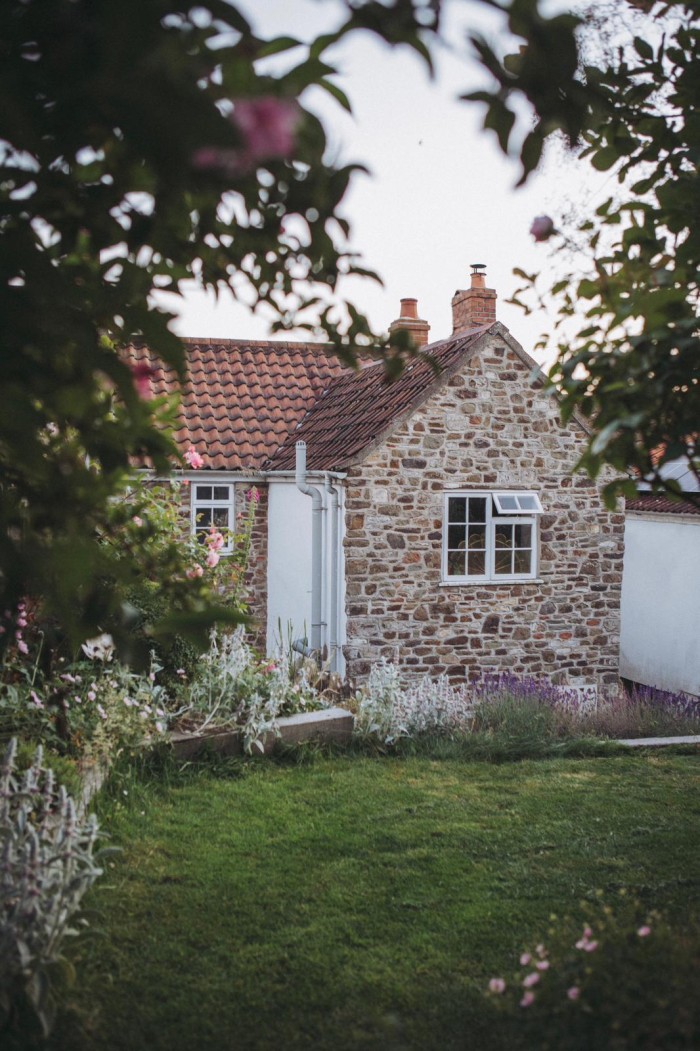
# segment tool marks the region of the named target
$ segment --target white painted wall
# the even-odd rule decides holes
[[[293,480],[271,481],[269,485],[268,549],[267,586],[268,590],[267,651],[271,655],[279,650],[281,621],[282,641],[286,647],[290,633],[292,640],[310,635],[311,623],[312,499],[299,491]],[[323,532],[322,648],[329,645],[331,577],[331,497],[316,480],[309,477],[308,482],[318,488],[324,499]],[[340,611],[338,638],[340,647],[346,640],[345,613],[345,580],[342,542],[344,534],[343,491],[339,485],[341,502],[340,527],[338,532],[339,552],[339,584],[338,595]],[[337,672],[344,675],[345,663],[341,649],[338,654]]]
[[[628,511],[625,529],[625,547],[621,610],[620,675],[642,684],[673,692],[682,691],[700,697],[700,518],[696,516],[647,514]]]

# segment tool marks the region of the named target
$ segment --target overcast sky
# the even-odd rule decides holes
[[[474,0],[454,0],[447,5],[448,35],[454,49],[437,54],[438,78],[431,82],[422,61],[405,48],[391,49],[368,33],[353,37],[332,55],[341,72],[339,82],[351,99],[354,113],[351,118],[322,93],[304,95],[303,102],[321,115],[335,156],[342,162],[364,162],[372,176],[357,176],[345,200],[342,212],[352,225],[352,246],[383,279],[384,287],[355,279],[342,289],[381,331],[398,315],[401,297],[417,297],[420,315],[431,324],[431,340],[447,337],[451,331],[451,298],[456,289],[469,287],[470,263],[487,265],[487,284],[498,291],[497,315],[529,352],[548,321],[541,314],[529,317],[505,302],[519,283],[512,268],[549,271],[555,266],[546,246],[535,244],[528,231],[533,218],[542,213],[557,215],[571,203],[583,210],[604,199],[599,178],[596,186],[585,164],[565,163],[558,152],[524,188],[514,189],[519,173],[517,161],[502,156],[491,133],[481,130],[482,107],[457,101],[458,95],[477,86],[480,74],[464,43],[464,29],[477,21],[486,32],[504,37],[503,23]],[[181,335],[202,337],[269,338],[268,320],[225,297],[217,303],[194,289],[188,292],[175,328]],[[265,33],[288,33],[309,40],[335,23],[335,0],[246,0],[241,4],[256,28]]]

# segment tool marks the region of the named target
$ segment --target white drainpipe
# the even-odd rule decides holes
[[[324,508],[322,494],[317,488],[306,484],[306,443],[299,440],[296,444],[296,468],[295,477],[297,489],[312,498],[312,531],[311,535],[312,551],[311,612],[311,649],[316,657],[320,657],[321,650],[323,553],[323,528],[322,517]]]
[[[337,488],[332,484],[328,475],[325,475],[325,491],[331,495],[331,541],[330,592],[330,636],[329,640],[330,660],[331,671],[338,671],[338,623],[339,619],[338,600],[338,583],[339,557],[338,538],[339,496]]]

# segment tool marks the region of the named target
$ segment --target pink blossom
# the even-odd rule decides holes
[[[540,974],[536,971],[529,974],[523,979],[522,984],[524,988],[530,988],[534,986],[540,982]]]
[[[301,115],[300,107],[296,101],[269,96],[250,99],[239,99],[234,101],[234,109],[230,119],[242,138],[242,149],[222,149],[209,146],[198,149],[192,157],[192,166],[204,171],[219,171],[232,176],[244,173],[254,167],[258,161],[289,158],[293,154],[295,146],[295,131]]]
[[[548,240],[555,231],[554,221],[549,216],[543,215],[535,218],[533,221],[529,231],[537,243]]]
[[[592,941],[587,941],[584,946],[584,951],[588,952],[592,952],[596,950],[598,946],[598,942],[594,940]]]
[[[186,673],[185,669],[181,668],[180,668],[176,670],[176,675],[180,677],[186,677]]]
[[[260,494],[257,487],[253,486],[247,491],[246,496],[249,502],[253,502],[258,503],[260,499]]]
[[[520,966],[524,966],[528,965],[531,961],[532,958],[530,953],[524,952],[526,953],[521,954],[520,959]]]
[[[539,960],[535,965],[538,971],[544,971],[548,970],[550,966],[550,962],[547,960]]]
[[[574,1001],[578,1000],[580,995],[580,988],[577,986],[571,986],[567,991],[567,996],[569,1000]]]
[[[202,468],[204,464],[204,461],[202,457],[193,447],[189,447],[184,454],[184,458],[191,468],[195,470]]]
[[[224,537],[220,532],[216,531],[212,528],[206,539],[206,543],[210,550],[216,551],[220,551],[225,543]]]
[[[495,994],[502,994],[506,988],[506,982],[502,978],[494,977],[489,982],[489,991]]]
[[[520,1002],[520,1007],[527,1008],[534,1002],[535,998],[534,993],[528,990],[523,996]]]
[[[146,362],[141,362],[134,365],[130,366],[133,384],[139,398],[143,400],[150,400],[152,396],[150,380],[155,373],[155,369]]]
[[[197,579],[202,577],[204,571],[202,565],[195,565],[190,569],[186,571],[186,577],[191,580]]]
[[[29,651],[26,642],[20,639],[17,643],[17,648],[22,655],[27,655]]]
[[[651,927],[648,925],[642,925],[637,931],[637,933],[640,938],[644,938],[650,935],[651,931]]]
[[[43,709],[44,705],[43,703],[34,690],[30,690],[30,696],[34,704],[37,709]]]
[[[22,616],[20,616],[17,620],[17,624],[19,628],[23,628],[27,626],[27,621],[26,617]]]
[[[216,550],[210,550],[206,558],[206,564],[210,569],[216,566],[220,560],[220,556]]]
[[[133,516],[132,520],[135,525],[139,528],[143,526],[143,520],[138,516]]]
[[[95,691],[91,689],[91,690],[88,691],[87,696],[88,700],[93,701],[95,701],[97,695],[96,695]]]
[[[98,704],[97,707],[98,714],[99,714],[101,719],[106,720],[107,718],[107,714],[101,704]]]

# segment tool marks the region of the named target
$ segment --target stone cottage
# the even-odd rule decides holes
[[[468,288],[453,296],[453,332],[448,338],[428,344],[429,325],[418,317],[416,300],[403,300],[395,328],[408,329],[424,351],[393,384],[386,381],[381,362],[348,371],[324,346],[305,343],[186,340],[190,374],[184,390],[178,443],[201,453],[205,466],[189,477],[191,527],[231,526],[252,484],[261,493],[254,545],[251,598],[259,640],[270,652],[286,638],[304,639],[340,672],[360,681],[382,655],[398,663],[404,679],[446,673],[453,679],[506,670],[576,686],[604,686],[617,680],[624,516],[604,509],[595,483],[572,472],[586,437],[580,422],[561,424],[554,399],[543,391],[535,363],[496,317],[496,294],[477,265]],[[136,359],[148,354],[154,366],[154,394],[171,390],[176,381],[144,347],[129,350]]]

